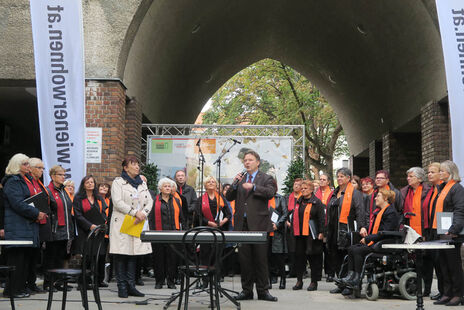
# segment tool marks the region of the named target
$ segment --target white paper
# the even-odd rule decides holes
[[[223,220],[224,216],[223,212],[221,211],[223,210],[219,210],[219,211],[216,216],[216,219],[214,219],[218,222],[221,222]]]
[[[32,202],[27,205],[29,205],[35,208],[35,206],[33,202]]]
[[[271,216],[271,219],[273,223],[277,223],[279,217],[277,213],[275,212],[273,212]]]
[[[452,223],[452,219],[451,217],[447,217],[445,216],[441,218],[441,223],[442,229],[446,230],[450,228]]]

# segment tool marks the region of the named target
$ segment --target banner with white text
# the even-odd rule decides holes
[[[452,147],[453,161],[458,165],[461,175],[464,175],[464,122],[461,120],[464,115],[464,0],[436,0],[437,10],[443,49],[447,84],[452,134]]]
[[[81,0],[30,0],[35,64],[42,158],[47,168],[58,164],[65,168],[67,178],[79,182],[85,174],[84,144],[85,124],[85,95],[82,8]],[[44,172],[44,177],[48,179],[48,174]]]

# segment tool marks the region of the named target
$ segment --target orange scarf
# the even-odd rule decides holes
[[[354,188],[350,181],[345,190],[340,214],[339,218],[339,222],[344,224],[348,224],[348,217],[350,212]]]
[[[275,197],[274,197],[268,201],[268,209],[270,210],[272,207],[273,211],[274,211],[276,207]],[[270,236],[274,236],[274,232],[270,232]]]
[[[371,234],[377,234],[379,229],[382,217],[385,211],[390,205],[388,205],[388,206],[382,209],[377,215],[375,219],[375,220],[372,232]],[[372,241],[367,245],[370,246],[375,243]]]
[[[445,186],[438,196],[438,197],[435,208],[435,215],[432,228],[436,229],[437,228],[436,217],[437,213],[442,212],[443,212],[443,204],[445,199],[453,185],[456,184],[456,181],[452,180],[450,180]]]
[[[294,235],[297,236],[301,235],[304,236],[309,236],[309,229],[310,213],[312,206],[311,202],[305,206],[305,208],[303,218],[303,227],[302,232],[300,232],[300,228],[299,211],[300,204],[297,204],[294,211],[293,220],[293,225]]]
[[[234,201],[230,201],[230,205],[232,210],[232,218],[231,216],[232,222],[232,226],[234,226],[234,222],[235,208],[235,199]]]
[[[411,212],[416,215],[409,218],[409,224],[418,234],[422,235],[422,192],[423,188],[422,184],[419,185],[414,193],[411,187],[409,190],[405,200],[404,212]]]

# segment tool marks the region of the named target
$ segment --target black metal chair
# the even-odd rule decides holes
[[[0,272],[4,272],[7,274],[8,284],[6,287],[10,287],[11,289],[12,277],[15,270],[15,266],[11,266],[1,265],[0,268]],[[9,296],[11,305],[11,309],[14,310],[15,310],[14,298],[14,294],[11,292],[10,291]]]
[[[225,238],[224,234],[220,229],[204,226],[199,226],[191,229],[185,232],[182,240],[184,265],[179,266],[179,272],[181,279],[181,284],[179,296],[178,310],[181,310],[182,302],[185,293],[184,309],[188,310],[188,304],[190,288],[203,279],[207,280],[209,288],[209,292],[211,309],[215,308],[220,309],[219,292],[219,280],[223,250],[225,246]],[[199,256],[195,252],[193,256],[191,251],[196,249],[199,243],[210,245],[210,251],[205,264],[201,264]],[[210,235],[210,241],[206,242],[199,242],[198,237],[200,233],[204,236],[206,234]],[[165,309],[167,308],[172,300],[166,304]],[[191,278],[196,278],[192,283]]]
[[[100,256],[100,251],[105,238],[106,229],[106,225],[99,225],[88,234],[83,250],[82,257],[82,265],[80,269],[67,268],[59,269],[51,269],[46,271],[50,279],[49,288],[49,293],[47,306],[47,310],[51,309],[53,298],[53,293],[54,283],[57,281],[63,281],[63,287],[62,310],[65,309],[67,294],[68,282],[74,280],[79,283],[83,305],[84,309],[88,310],[87,279],[91,278],[94,297],[99,310],[102,310],[101,301],[99,292],[98,279],[99,272],[98,267],[98,263]]]

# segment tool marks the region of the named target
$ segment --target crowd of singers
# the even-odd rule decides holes
[[[139,238],[120,232],[126,214],[135,217],[137,222],[146,221],[147,230],[181,230],[200,225],[229,230],[234,230],[235,201],[228,201],[225,194],[231,185],[220,186],[214,177],[206,176],[204,183],[205,194],[198,198],[193,188],[187,185],[184,171],[178,170],[173,179],[163,178],[158,182],[158,194],[148,188],[136,157],[127,157],[122,164],[122,174],[111,184],[98,185],[93,175],[84,177],[76,191],[73,181],[65,180],[66,173],[61,166],[53,166],[48,171],[52,181],[46,186],[40,181],[44,168],[43,161],[18,154],[11,158],[2,181],[3,191],[0,234],[8,240],[32,240],[31,246],[10,246],[3,252],[7,265],[16,266],[15,276],[4,292],[5,297],[12,293],[19,298],[44,291],[36,285],[36,268],[42,256],[43,270],[63,267],[70,255],[82,253],[83,237],[97,225],[84,216],[93,208],[97,209],[110,228],[106,244],[117,283],[119,297],[144,296],[137,288],[141,267],[152,267],[156,281],[155,288],[176,288],[178,260],[169,245],[144,243]],[[296,277],[297,281],[292,290],[303,289],[303,280],[309,262],[310,276],[308,291],[316,291],[324,269],[328,283],[339,277],[344,283],[355,284],[360,281],[360,259],[371,251],[371,245],[378,240],[377,231],[398,229],[399,217],[405,213],[406,223],[427,240],[436,240],[442,238],[437,232],[437,212],[454,212],[453,222],[447,234],[456,239],[464,226],[464,192],[456,165],[450,161],[430,164],[426,170],[415,166],[406,171],[407,186],[399,190],[390,183],[388,170],[377,171],[374,178],[353,176],[349,169],[343,167],[336,172],[337,187],[332,188],[330,175],[321,174],[318,181],[294,179],[293,192],[286,198],[278,194],[268,201],[269,219],[272,228],[268,245],[269,276],[268,289],[280,278],[279,289],[286,289],[286,277]],[[439,293],[433,296],[437,304],[455,305],[461,301],[463,284],[460,249],[461,243],[457,242],[453,250],[429,251],[424,258],[425,296],[430,295],[433,271],[437,274]],[[23,200],[40,192],[46,193],[52,213],[46,215]],[[232,254],[224,263],[225,274],[235,270],[236,263]],[[339,274],[342,261],[347,254],[349,259],[348,274]],[[201,258],[207,257],[209,247],[202,244],[198,252]],[[153,253],[148,264],[142,262],[139,258]],[[339,285],[330,292],[348,294]],[[101,286],[106,286],[102,275],[99,280]],[[357,239],[350,238],[352,232],[356,232]],[[50,285],[45,277],[44,289]],[[289,265],[289,276],[286,271],[285,265]],[[62,289],[58,282],[55,289]]]

